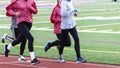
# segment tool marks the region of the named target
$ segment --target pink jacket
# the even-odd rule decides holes
[[[60,7],[58,3],[54,8],[51,15],[50,20],[52,24],[53,22],[54,26],[54,33],[56,34],[60,34],[61,32],[61,20]]]
[[[17,18],[17,24],[21,23],[22,21],[26,21],[30,23],[34,22],[33,21],[32,14],[37,14],[38,10],[37,9],[36,4],[34,0],[26,0],[28,1],[22,0],[17,0],[11,3],[11,4],[6,7],[6,15],[9,16],[15,16],[16,14],[16,12],[20,12],[20,16],[15,17]],[[14,10],[16,11],[13,11]]]

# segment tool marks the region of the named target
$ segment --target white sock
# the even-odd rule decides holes
[[[11,42],[15,41],[10,37],[8,36],[5,38]]]
[[[9,50],[14,46],[10,45],[12,44],[10,43],[7,48]]]
[[[31,60],[35,59],[35,57],[34,52],[30,52],[30,54]]]

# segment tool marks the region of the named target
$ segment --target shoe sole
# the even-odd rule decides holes
[[[80,62],[78,61],[75,62],[77,63],[84,63],[88,61],[85,60]]]
[[[58,63],[65,63],[65,61],[61,61],[57,60]]]
[[[18,60],[18,62],[27,62],[27,60]]]
[[[64,62],[58,61],[58,63],[65,63],[65,60]]]
[[[31,65],[35,65],[40,63],[40,61],[39,61],[35,63],[31,63]]]

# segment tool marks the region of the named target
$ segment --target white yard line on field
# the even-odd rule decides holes
[[[75,20],[107,20],[120,19],[120,16],[113,16],[109,17],[97,16],[89,16],[85,17],[75,18]],[[50,16],[36,16],[38,17],[33,17],[36,18],[45,18]],[[7,16],[3,15],[0,15],[0,18],[4,17],[8,17]]]
[[[120,31],[115,32],[108,30],[97,31],[87,30],[78,30],[78,32],[93,33],[102,33],[115,34],[120,34]],[[33,26],[32,30],[36,30],[47,31],[53,31],[53,29],[47,28],[49,27],[45,28],[34,28]],[[5,29],[11,29],[9,27],[1,26],[0,27],[0,28]]]
[[[0,18],[4,17],[8,17],[7,16],[3,15],[0,15]]]
[[[92,31],[97,29],[95,29],[91,28],[93,29],[88,29],[86,30],[85,28],[85,31]]]
[[[112,29],[108,29],[106,30],[97,30],[97,32],[113,32]],[[79,30],[77,31],[84,32],[88,32],[96,30],[97,29],[92,30],[94,29],[86,29],[84,30]]]
[[[120,19],[120,16],[107,17],[97,16],[91,16],[87,17],[75,18],[75,20],[111,20],[116,19]]]
[[[114,9],[109,9],[111,8],[105,9],[107,8],[100,8],[102,9],[95,7],[97,8],[91,9],[85,9],[87,10],[83,9],[85,10],[80,10],[80,12],[83,11],[81,12],[92,11],[98,11],[96,12],[101,11],[106,11],[106,12],[110,11],[119,10],[119,8],[118,7]]]
[[[76,17],[75,20],[109,20],[120,19],[120,16],[113,16],[109,17],[97,16],[88,16],[86,17]],[[49,18],[51,16],[36,16],[38,17],[33,17],[36,18]]]
[[[94,13],[90,13],[78,14],[78,15],[82,16],[80,15],[84,16],[83,15],[85,16],[92,15],[103,15],[101,14],[105,15],[106,14],[107,15],[116,13],[120,13],[120,12],[116,12],[118,11],[114,12],[116,11],[112,12],[101,12],[97,13],[99,12]]]
[[[32,28],[32,30],[36,30],[47,31],[53,31],[53,29],[48,28],[50,27],[45,28],[47,27],[43,27],[41,28]]]
[[[113,23],[109,24],[104,24],[94,25],[82,26],[77,26],[81,28],[82,27],[92,27],[96,26],[94,27],[99,26],[104,26],[115,25],[119,25],[120,23]]]
[[[120,31],[113,32],[111,31],[103,31],[105,30],[101,31],[90,31],[78,30],[78,32],[91,33],[102,33],[115,34],[120,34]]]
[[[116,34],[120,34],[120,31],[113,32],[111,29],[109,30],[110,29],[106,30],[94,31],[97,29],[88,29],[86,30],[78,30],[78,32],[82,32],[91,33],[105,33]],[[108,19],[120,19],[120,17],[119,16],[111,17],[99,17],[95,16],[95,18],[93,15],[92,17],[80,18],[82,19],[98,19],[102,20],[103,18],[103,20]],[[77,28],[81,27],[79,28],[83,27],[87,27],[100,26],[105,26],[112,25],[116,25],[120,24],[120,23],[113,23],[109,24],[104,24],[94,25],[84,26],[80,26]],[[32,30],[36,30],[49,31],[53,31],[53,29],[51,29],[47,27],[48,28],[44,27],[40,28],[33,27]],[[0,28],[5,29],[10,29],[10,27],[6,26],[0,25]],[[79,18],[78,18],[79,21],[81,19]],[[4,17],[4,16],[3,15],[3,17]],[[37,23],[38,23],[38,22],[37,21]]]
[[[35,22],[32,24],[37,24],[42,23],[43,24],[50,23],[50,21],[42,21],[44,22],[41,21],[39,22]]]
[[[96,31],[84,30],[78,30],[78,32],[82,32],[89,33],[102,33],[115,34],[120,34],[120,31],[114,32],[111,31],[113,30],[108,30]],[[53,31],[53,29],[43,28],[32,28],[32,30],[36,30],[49,31]]]
[[[114,32],[110,29],[106,30],[97,31],[87,30],[78,30],[78,32],[79,32],[92,33],[102,33],[115,34],[120,34],[120,31],[118,31]],[[53,29],[43,28],[33,28],[31,29],[36,30],[49,31],[53,31]]]

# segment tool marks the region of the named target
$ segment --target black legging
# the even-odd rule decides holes
[[[13,40],[16,40],[19,36],[20,32],[19,28],[11,28],[11,29],[13,36]],[[24,39],[19,43],[21,43],[20,46],[20,55],[23,55],[25,48],[26,43],[26,39]]]
[[[31,23],[24,21],[18,24],[18,28],[20,29],[20,33],[17,39],[12,42],[12,46],[14,46],[19,43],[23,40],[26,40],[27,38],[28,42],[28,46],[29,52],[33,52],[34,51],[33,46],[34,39],[31,33],[30,32],[31,26],[32,28],[32,23]]]
[[[51,41],[50,47],[57,46],[59,46],[61,42],[61,34],[56,34],[57,38],[57,40],[56,40],[52,42]]]
[[[23,55],[25,48],[26,43],[26,39],[24,39],[21,41],[20,48],[20,55]]]
[[[64,46],[68,46],[66,45],[70,46],[71,45],[71,41],[69,36],[69,32],[71,34],[74,40],[75,45],[74,46],[74,50],[75,48],[77,58],[80,58],[81,57],[80,52],[80,46],[78,34],[76,30],[76,27],[75,27],[71,29],[68,29],[62,30],[62,37],[61,44],[59,52],[59,54],[63,54],[63,52]]]

